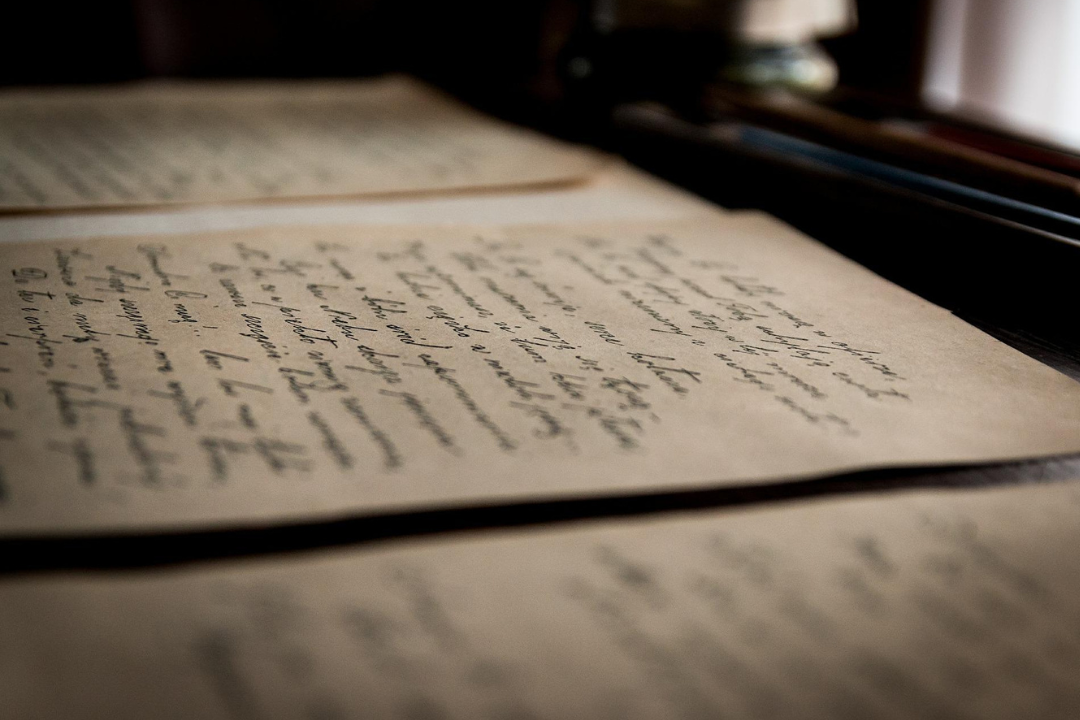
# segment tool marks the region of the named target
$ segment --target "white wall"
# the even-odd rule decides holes
[[[928,55],[928,73],[924,91],[926,100],[937,106],[1000,122],[1021,132],[1039,135],[1058,143],[1080,148],[1080,0],[934,0]]]

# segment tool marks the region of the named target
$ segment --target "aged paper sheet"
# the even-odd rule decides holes
[[[604,718],[638,720],[677,718],[764,718],[770,720],[1075,719],[1080,697],[1080,488],[1075,484],[810,502],[750,512],[713,512],[650,521],[584,524],[568,530],[485,534],[469,539],[398,543],[284,560],[249,561],[175,571],[14,579],[0,582],[0,689],[7,718],[70,717],[147,718]]]
[[[92,212],[22,213],[0,214],[0,244],[26,241],[162,234],[183,234],[277,226],[473,224],[528,225],[550,223],[554,217],[559,223],[665,221],[712,215],[722,210],[697,196],[614,160],[607,163],[586,182],[549,185],[518,192],[442,193],[387,197],[315,199],[303,202],[255,203],[163,207],[135,212],[123,210],[100,210]]]
[[[86,208],[488,188],[583,180],[600,164],[595,154],[486,117],[404,76],[359,82],[208,84],[162,83],[103,89],[12,91],[0,94],[0,209]]]
[[[237,232],[5,245],[0,279],[0,528],[5,532],[157,527],[324,518],[359,512],[751,483],[882,465],[978,461],[1080,451],[1080,386],[764,215],[718,215],[686,222],[520,227],[381,227],[267,228]]]

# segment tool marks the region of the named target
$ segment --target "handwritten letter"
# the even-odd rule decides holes
[[[963,462],[1080,451],[1080,386],[765,216],[718,216],[700,221],[664,224],[513,228],[280,228],[192,236],[57,242],[5,246],[0,309],[0,529],[15,531],[178,525],[294,519],[461,503],[738,484],[903,463]]]
[[[168,84],[123,87],[108,90],[18,91],[0,94],[0,209],[103,207],[448,190],[552,183],[584,179],[598,164],[596,155],[480,115],[413,81],[398,77],[357,83],[208,85]]]
[[[331,718],[680,718],[757,717],[777,720],[1074,719],[1080,703],[1080,495],[1075,485],[819,502],[784,508],[438,542],[409,543],[281,561],[257,561],[144,576],[13,579],[0,584],[0,689],[6,717],[219,718],[292,717]]]

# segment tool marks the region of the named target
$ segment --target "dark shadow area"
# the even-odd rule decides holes
[[[650,516],[664,513],[757,507],[796,500],[933,488],[954,489],[1080,478],[1080,455],[1053,459],[966,466],[891,469],[859,471],[803,481],[778,482],[752,486],[575,499],[457,507],[418,512],[376,514],[329,521],[162,533],[77,534],[45,537],[10,537],[0,540],[0,574],[11,574],[71,570],[119,570],[210,562],[240,557],[276,557],[329,549],[354,548],[386,541],[536,526],[550,527],[573,522]]]

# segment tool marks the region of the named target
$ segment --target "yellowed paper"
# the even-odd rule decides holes
[[[0,522],[4,532],[177,526],[307,518],[440,505],[738,484],[902,463],[968,462],[1080,450],[1080,386],[765,216],[718,216],[693,221],[531,228],[273,228],[226,233],[8,245],[3,253],[0,362]]]
[[[489,188],[572,181],[586,178],[599,164],[597,155],[481,115],[410,79],[394,77],[362,82],[201,84],[164,83],[102,89],[55,91],[10,91],[0,95],[0,209],[87,208]]]
[[[6,717],[237,718],[759,718],[774,720],[1075,719],[1080,699],[1080,492],[1075,484],[820,502],[748,512],[714,512],[649,521],[388,545],[284,560],[249,561],[178,571],[7,580],[0,584],[0,685]]]
[[[3,488],[0,522],[5,532],[294,520],[369,511],[750,483],[883,465],[977,461],[1080,451],[1080,386],[764,215],[718,215],[692,222],[527,227],[273,228],[228,233],[8,245],[3,253],[0,364],[0,466]]]
[[[699,197],[624,164],[613,162],[605,164],[588,182],[548,186],[518,192],[444,193],[421,196],[315,200],[293,203],[240,203],[147,209],[138,213],[122,210],[86,212],[0,213],[0,244],[42,240],[199,233],[278,226],[471,224],[526,225],[549,223],[554,217],[560,224],[683,220],[713,214],[723,210]]]

